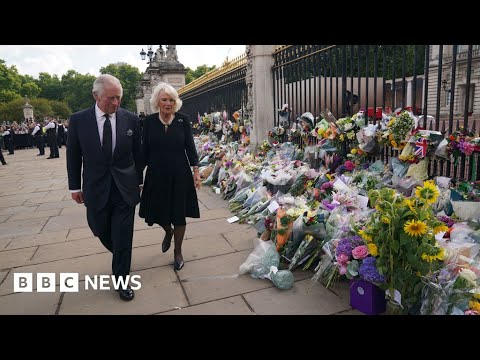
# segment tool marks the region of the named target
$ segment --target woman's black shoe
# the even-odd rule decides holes
[[[166,233],[162,243],[162,252],[164,253],[168,251],[171,245],[171,241],[173,236],[174,230],[173,232],[173,228],[171,231]]]
[[[174,261],[174,265],[173,263],[175,269],[177,270],[181,270],[184,266],[184,262],[183,260],[179,262],[178,263],[175,259]]]

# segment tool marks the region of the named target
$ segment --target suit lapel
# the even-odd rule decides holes
[[[122,112],[117,110],[116,115],[116,131],[115,135],[116,137],[116,142],[115,149],[113,155],[114,157],[121,144],[122,138],[122,134],[126,134],[125,124],[125,120],[123,116],[122,117]]]
[[[91,109],[89,117],[88,116],[89,129],[88,133],[93,135],[93,139],[95,146],[99,148],[99,151],[103,152],[101,143],[100,138],[97,121],[95,111],[95,106],[91,108]]]

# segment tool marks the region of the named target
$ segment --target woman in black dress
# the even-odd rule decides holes
[[[143,127],[143,148],[147,169],[141,198],[139,216],[145,219],[146,223],[151,226],[155,223],[159,224],[165,231],[165,236],[162,243],[162,251],[166,252],[170,247],[172,236],[174,239],[174,268],[179,271],[184,265],[181,249],[186,227],[185,217],[200,218],[196,189],[201,188],[201,181],[198,169],[198,156],[195,148],[190,121],[187,115],[177,112],[181,108],[182,104],[177,92],[171,85],[164,83],[159,83],[154,90],[150,102],[154,113],[145,117]],[[193,176],[190,168],[193,167]]]

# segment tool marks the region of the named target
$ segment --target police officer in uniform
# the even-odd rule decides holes
[[[43,134],[43,127],[41,123],[37,123],[32,133],[32,135],[35,139],[36,141],[37,147],[39,150],[39,154],[36,156],[40,156],[45,155],[45,142]]]
[[[59,153],[57,141],[57,132],[58,126],[55,121],[53,117],[49,117],[49,122],[45,127],[47,135],[47,139],[48,145],[50,149],[50,154],[48,158],[47,159],[59,158]]]
[[[14,153],[14,144],[13,131],[9,125],[8,127],[7,125],[6,130],[3,134],[3,138],[6,146],[9,152],[7,155],[13,155]]]

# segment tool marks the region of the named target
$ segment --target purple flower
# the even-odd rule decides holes
[[[348,238],[341,238],[336,248],[336,254],[337,258],[340,254],[344,254],[350,257],[352,255],[353,245],[349,240]]]
[[[364,259],[361,264],[359,268],[359,274],[362,279],[366,281],[370,282],[374,284],[380,284],[386,282],[386,277],[378,272],[375,264],[377,260],[371,256]]]
[[[451,217],[445,216],[438,216],[437,219],[443,222],[450,228],[455,224],[455,221],[450,218]]]
[[[340,254],[344,254],[350,257],[352,256],[352,250],[358,246],[363,245],[363,241],[360,236],[355,235],[355,236],[344,237],[340,239],[340,240],[336,248],[336,254],[337,258]]]
[[[326,199],[322,201],[322,206],[327,210],[331,211],[336,208],[339,204],[340,203],[334,204],[332,203]]]
[[[320,188],[321,191],[324,192],[328,190],[334,189],[333,188],[333,183],[329,181],[330,182],[323,183]]]

